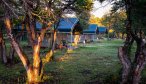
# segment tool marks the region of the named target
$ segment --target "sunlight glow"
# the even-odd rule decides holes
[[[80,35],[75,35],[74,40],[75,47],[77,47],[78,43],[80,39]]]
[[[92,9],[91,14],[95,15],[95,16],[100,18],[105,14],[106,14],[111,10],[112,4],[111,2],[104,2],[101,4],[100,2],[96,1],[95,0],[93,7],[93,11]]]

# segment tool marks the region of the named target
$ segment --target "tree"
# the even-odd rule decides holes
[[[77,27],[81,27],[83,29],[87,29],[89,25],[90,11],[92,10],[93,0],[77,0],[75,3],[74,8],[73,6],[72,11],[74,11],[76,16],[79,20],[79,26]],[[74,42],[74,46],[77,47],[80,39],[80,35],[75,35]]]
[[[65,9],[69,9],[69,8],[74,10],[78,7],[85,8],[85,9],[89,7],[87,6],[86,8],[87,3],[85,3],[92,0],[86,0],[82,1],[82,0],[78,2],[77,0],[64,0],[60,1],[50,0],[43,0],[45,1],[36,0],[28,1],[30,0],[25,0],[10,2],[7,0],[2,0],[1,3],[1,4],[5,10],[4,13],[4,18],[3,20],[6,27],[7,33],[8,36],[12,45],[19,57],[27,73],[27,79],[28,83],[39,83],[42,78],[43,74],[43,68],[46,63],[51,61],[51,56],[52,58],[54,47],[54,43],[52,46],[52,50],[48,50],[48,51],[44,57],[41,60],[40,53],[41,44],[44,38],[44,36],[48,29],[51,29],[53,24],[56,23],[58,23],[58,19],[60,19],[63,14]],[[17,18],[19,17],[18,12],[22,12],[25,18],[23,22],[21,23],[26,25],[26,29],[29,36],[29,40],[32,46],[33,52],[33,57],[32,64],[30,61],[27,56],[27,54],[25,54],[23,50],[18,43],[12,33],[12,25],[11,27],[12,20],[10,19],[17,17]],[[36,33],[34,24],[36,20],[38,20],[43,23],[43,27],[40,32],[41,33]],[[53,41],[55,41],[56,37],[56,29],[54,29],[54,34]],[[16,13],[15,9],[16,6],[20,5],[18,6],[20,6]],[[20,3],[19,4],[15,6],[16,3]],[[81,4],[82,3],[84,4]],[[13,17],[14,16],[16,17]]]
[[[1,24],[0,31],[0,52],[1,58],[3,63],[6,64],[8,62],[6,52],[6,47],[5,42],[3,37],[2,26]]]
[[[146,8],[144,4],[146,3],[146,1],[144,0],[119,0],[114,2],[113,10],[116,11],[120,9],[124,9],[126,10],[126,14],[127,16],[125,24],[127,37],[126,36],[126,40],[124,46],[120,47],[118,50],[118,55],[122,65],[122,78],[121,84],[130,84],[128,83],[134,84],[138,84],[140,81],[141,76],[141,72],[143,69],[145,65],[146,61],[146,54],[145,49],[146,51],[145,41],[144,43],[142,35],[146,33],[141,31],[144,30],[145,30],[145,18],[144,16],[146,13],[144,10]],[[130,55],[131,47],[134,41],[136,41],[137,48],[136,51],[134,58],[134,60],[130,59]],[[104,0],[98,0],[101,1],[106,1]],[[138,21],[138,25],[137,23]]]
[[[101,22],[102,20],[102,18],[99,18],[94,15],[91,15],[89,22],[91,24],[97,24],[99,26],[103,26]]]
[[[142,24],[145,24],[145,21],[140,21],[141,19],[144,20],[146,19],[142,19],[143,15],[145,14],[144,9],[145,9],[145,5],[144,5],[146,2],[143,0],[124,0],[125,7],[127,16],[126,25],[126,30],[127,34],[126,41],[124,46],[119,48],[119,58],[121,62],[123,67],[122,74],[122,79],[121,83],[123,84],[127,83],[138,84],[140,81],[141,76],[141,72],[144,68],[146,61],[146,54],[145,50],[146,48],[145,44],[146,45],[144,41],[143,40],[142,34],[143,34],[141,30],[144,29],[145,25]],[[137,47],[136,52],[134,58],[134,60],[130,59],[130,53],[129,55],[131,48],[131,46],[134,40],[136,41]],[[139,24],[136,23],[139,22]],[[137,6],[139,5],[140,7]],[[139,26],[141,27],[138,27]]]
[[[77,0],[77,3],[76,4],[78,5],[73,8],[78,8],[78,9],[74,11],[76,11],[76,15],[79,19],[80,23],[80,26],[84,29],[88,28],[89,21],[90,15],[90,11],[91,11],[93,7],[92,8],[93,2],[93,0],[84,0],[86,1],[82,0]]]
[[[108,30],[113,29],[117,35],[117,38],[119,38],[119,34],[122,33],[122,37],[123,39],[123,34],[124,36],[126,30],[125,29],[125,22],[126,16],[125,11],[121,10],[117,11],[119,12],[111,13],[107,14],[103,16],[102,23],[103,24],[109,28],[110,29]]]

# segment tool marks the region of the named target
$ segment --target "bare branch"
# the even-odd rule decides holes
[[[14,15],[17,19],[18,17],[19,16],[15,13],[13,8],[11,7],[10,6],[6,1],[7,0],[2,0],[3,2],[7,7]]]

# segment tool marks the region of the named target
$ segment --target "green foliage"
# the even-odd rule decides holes
[[[110,13],[106,15],[105,14],[102,20],[102,24],[103,24],[109,28],[109,29],[113,29],[115,32],[120,33],[125,33],[126,29],[125,31],[125,24],[126,16],[125,11],[121,10],[119,11],[114,13]]]
[[[146,16],[145,18],[146,13],[145,8],[146,10],[146,5],[145,7],[146,1],[144,0],[136,0],[138,1],[133,1],[132,11],[131,15],[132,23],[132,27],[133,31],[138,33],[142,31],[143,31],[144,35],[146,35]]]
[[[130,11],[131,9],[130,18],[132,22],[132,30],[137,36],[141,35],[138,33],[142,32],[142,35],[146,35],[146,30],[145,32],[146,28],[145,30],[146,24],[146,17],[145,19],[146,11],[145,12],[146,6],[145,8],[146,1],[144,0],[131,0],[131,5],[130,3],[131,7]],[[115,1],[113,6],[112,11],[115,11],[113,12],[120,10],[121,9],[125,9],[125,0],[117,0],[119,1]]]
[[[75,4],[75,7],[79,9],[80,10],[84,9],[89,10],[93,9],[92,8],[93,2],[93,0],[77,0]]]
[[[1,16],[5,15],[3,14],[4,10],[1,5],[0,7],[0,16]]]
[[[91,15],[90,18],[89,23],[92,24],[97,24],[99,26],[103,26],[101,22],[102,20],[103,19],[95,16],[96,15]]]
[[[90,15],[90,11],[92,10],[93,6],[93,0],[77,0],[75,4],[75,8],[78,9],[74,11],[76,11],[76,16],[79,18],[81,27],[84,29],[88,28],[89,21]]]
[[[88,28],[89,24],[88,26],[89,22],[87,21],[89,21],[89,17],[90,17],[89,11],[85,11],[76,16],[80,19],[79,20],[80,26],[84,29]]]

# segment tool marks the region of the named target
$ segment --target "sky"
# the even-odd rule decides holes
[[[110,11],[112,6],[110,2],[104,2],[101,4],[100,2],[96,1],[95,1],[93,7],[93,11],[92,9],[91,14],[95,15],[97,17],[101,18],[102,16]]]

